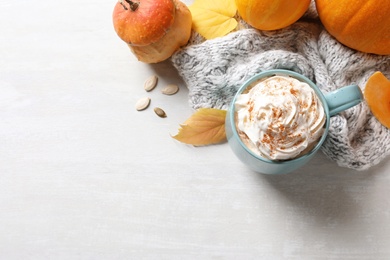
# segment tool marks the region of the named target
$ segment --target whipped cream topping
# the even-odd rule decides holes
[[[324,130],[326,116],[321,102],[314,91],[309,85],[294,78],[286,76],[279,76],[277,75],[257,81],[249,91],[240,95],[235,102],[236,116],[236,127],[242,139],[252,151],[261,156],[273,160],[285,160],[294,158],[307,151],[316,145]]]

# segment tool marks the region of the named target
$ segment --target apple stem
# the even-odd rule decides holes
[[[128,3],[130,7],[131,11],[136,11],[139,5],[139,2],[137,2],[129,0],[124,0],[124,1]],[[123,0],[121,0],[119,1],[121,2],[119,2],[123,7],[126,11],[127,10],[129,9],[124,5]]]

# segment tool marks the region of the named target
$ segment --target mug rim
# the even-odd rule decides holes
[[[229,117],[230,125],[233,136],[237,139],[240,146],[250,155],[256,159],[267,163],[274,164],[280,164],[280,165],[298,161],[305,160],[318,151],[324,142],[328,134],[329,127],[330,123],[330,119],[329,108],[324,95],[322,92],[310,79],[303,75],[296,72],[284,69],[273,69],[269,70],[263,71],[254,75],[244,82],[239,88],[232,100],[229,109]],[[300,156],[291,159],[283,160],[272,160],[262,157],[255,153],[250,149],[245,144],[238,133],[236,126],[235,119],[236,110],[235,105],[237,98],[241,95],[244,90],[254,82],[259,79],[274,76],[278,74],[286,75],[286,74],[306,83],[313,89],[319,98],[323,106],[324,111],[326,116],[326,121],[324,127],[324,132],[316,145],[308,152]]]

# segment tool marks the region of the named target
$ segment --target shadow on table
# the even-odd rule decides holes
[[[149,64],[149,65],[153,70],[156,74],[158,76],[161,78],[172,80],[169,83],[180,85],[184,85],[185,83],[179,74],[179,73],[170,60],[166,60],[164,61],[159,63],[153,64]]]
[[[272,188],[286,201],[285,205],[289,207],[295,212],[302,212],[302,216],[307,217],[309,216],[324,225],[328,225],[333,221],[339,224],[346,224],[351,225],[351,221],[358,215],[362,215],[366,207],[372,199],[372,194],[375,194],[375,190],[382,178],[386,178],[385,164],[383,164],[373,167],[368,171],[360,171],[339,167],[320,153],[306,166],[294,172],[283,175],[271,175],[257,174],[258,181],[269,183]]]

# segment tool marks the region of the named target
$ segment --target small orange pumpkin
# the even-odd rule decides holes
[[[256,0],[258,1],[250,0],[235,0],[238,12],[242,19],[250,25],[255,28],[261,30],[274,30],[283,28],[288,26],[292,24],[302,17],[307,10],[310,4],[310,0]]]
[[[367,103],[371,111],[376,118],[385,126],[390,129],[390,80],[385,77],[381,72],[377,71],[369,78],[366,84],[364,92],[364,96]]]
[[[187,43],[191,35],[192,19],[191,13],[186,5],[179,0],[119,0],[114,7],[113,16],[113,22],[114,28],[119,37],[127,44],[138,60],[147,63],[156,63],[167,59],[179,48]]]
[[[320,20],[328,32],[343,44],[353,49],[363,52],[384,55],[390,55],[390,0],[316,0],[316,6]]]

